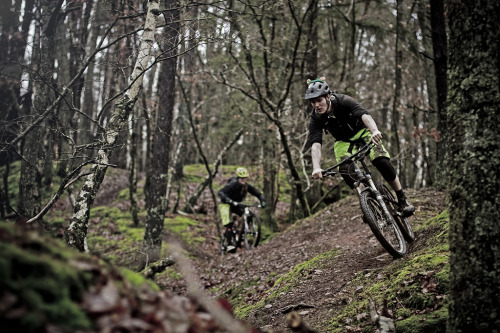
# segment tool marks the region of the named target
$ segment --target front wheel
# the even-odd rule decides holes
[[[415,235],[413,230],[410,224],[408,217],[404,217],[402,213],[399,210],[395,196],[385,184],[377,183],[377,188],[382,195],[387,206],[390,212],[393,216],[398,226],[406,241],[409,243],[413,242],[415,239]]]
[[[407,253],[407,247],[403,235],[392,217],[392,216],[385,214],[382,205],[377,200],[374,194],[368,191],[366,191],[360,194],[360,202],[361,208],[372,231],[380,243],[385,249],[390,254],[395,258],[401,258]]]
[[[241,239],[242,239],[246,249],[251,249],[257,247],[260,241],[261,235],[261,222],[259,217],[252,212],[247,218],[246,223],[243,223],[241,234]]]

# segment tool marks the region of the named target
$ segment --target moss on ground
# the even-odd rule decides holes
[[[258,283],[258,280],[248,282],[240,286],[231,288],[225,292],[225,296],[229,298],[230,302],[233,304],[236,317],[241,318],[245,318],[250,312],[262,310],[266,304],[277,298],[283,293],[289,292],[291,290],[304,279],[306,279],[312,275],[315,270],[319,269],[339,255],[339,249],[337,248],[321,254],[305,262],[298,264],[289,272],[283,275],[276,280],[274,284],[259,301],[254,304],[247,305],[242,296],[249,285]]]
[[[358,316],[362,313],[368,313],[368,305],[370,296],[380,307],[385,298],[396,322],[397,332],[445,332],[447,313],[446,295],[449,291],[449,247],[447,241],[447,235],[449,218],[446,211],[441,214],[427,221],[419,231],[432,230],[432,235],[427,239],[423,248],[389,265],[382,271],[375,273],[360,274],[352,280],[350,289],[355,290],[351,301],[341,312],[331,319],[327,326],[330,332],[345,332],[347,322],[352,327],[369,330],[373,325],[369,321],[369,316]]]
[[[159,287],[153,282],[125,268],[115,268],[94,257],[78,252],[61,241],[28,228],[21,228],[12,223],[0,223],[0,292],[0,322],[4,328],[8,328],[13,332],[44,332],[49,330],[47,324],[51,327],[50,331],[65,332],[95,332],[94,319],[89,317],[84,306],[86,294],[95,290],[95,285],[100,285],[108,279],[113,279],[122,297],[130,297],[132,288],[139,287],[159,292]]]
[[[196,243],[203,243],[205,240],[205,238],[201,236],[195,236],[200,233],[201,228],[199,225],[200,222],[194,219],[184,216],[178,215],[173,218],[165,218],[165,229],[174,234],[182,239],[182,241],[189,245],[192,245]]]
[[[92,322],[79,306],[84,290],[90,285],[92,276],[87,272],[79,271],[67,264],[67,258],[79,256],[63,244],[51,239],[43,238],[35,233],[29,233],[2,222],[0,226],[0,250],[2,254],[0,258],[0,286],[2,302],[13,311],[10,320],[4,315],[2,321],[8,323],[13,331],[32,332],[42,332],[45,323],[50,322],[67,331],[92,329]]]

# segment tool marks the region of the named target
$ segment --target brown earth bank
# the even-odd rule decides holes
[[[327,331],[325,326],[333,314],[350,303],[355,292],[350,285],[352,280],[359,274],[372,274],[376,278],[375,274],[395,261],[380,245],[367,225],[363,223],[357,198],[352,196],[331,205],[313,216],[295,224],[265,243],[252,250],[239,249],[235,254],[220,255],[216,228],[205,230],[212,234],[199,250],[195,251],[194,265],[203,284],[216,297],[225,298],[242,297],[234,293],[244,293],[243,300],[248,304],[255,304],[268,294],[278,278],[291,271],[294,267],[310,260],[325,252],[336,250],[336,255],[331,259],[322,261],[320,268],[311,269],[301,272],[300,282],[290,290],[284,292],[262,307],[249,312],[245,319],[262,330],[276,332],[291,332],[287,325],[286,315],[293,310],[297,311],[308,325],[321,332]],[[414,229],[430,218],[436,216],[445,209],[445,193],[431,189],[407,190],[407,194],[416,208],[416,214],[410,219]],[[156,280],[162,287],[180,294],[186,292],[182,280],[160,279]],[[409,251],[403,261],[424,244],[428,235],[424,232],[416,232],[416,239],[409,247]]]

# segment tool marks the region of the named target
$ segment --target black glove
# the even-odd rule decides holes
[[[260,201],[262,202],[260,203],[262,208],[265,208],[267,205],[268,204],[264,201]]]

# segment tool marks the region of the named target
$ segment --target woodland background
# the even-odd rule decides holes
[[[145,226],[144,247],[149,259],[160,259],[165,211],[206,209],[216,217],[217,205],[199,208],[198,198],[209,195],[216,202],[213,181],[224,164],[253,167],[253,179],[262,179],[261,187],[270,206],[262,213],[266,224],[275,231],[280,229],[276,214],[283,186],[290,193],[287,223],[313,214],[329,191],[322,184],[310,182],[310,152],[306,134],[310,107],[303,101],[306,79],[324,76],[334,90],[354,96],[376,119],[405,188],[433,186],[450,190],[451,248],[457,255],[453,284],[457,291],[470,284],[469,292],[457,297],[457,305],[474,294],[476,284],[470,276],[498,291],[499,227],[491,222],[497,220],[499,154],[498,133],[491,120],[499,108],[499,4],[495,1],[306,1],[95,1],[49,1],[29,0],[0,2],[0,109],[0,164],[4,166],[1,213],[3,218],[13,214],[30,222],[41,220],[62,195],[70,195],[74,214],[65,231],[66,243],[84,252],[91,206],[109,167],[129,169],[131,210],[136,224],[140,224],[136,194],[139,174],[146,173]],[[203,164],[207,174],[193,196],[182,200],[184,165]],[[15,199],[10,196],[9,167],[13,161],[21,161],[20,179]],[[334,160],[326,152],[332,149],[333,139],[325,141],[323,166]],[[477,309],[498,307],[498,300],[483,299]],[[459,326],[462,307],[451,307]],[[477,249],[472,259],[464,257],[471,247]],[[42,200],[42,191],[50,192],[50,200]]]

